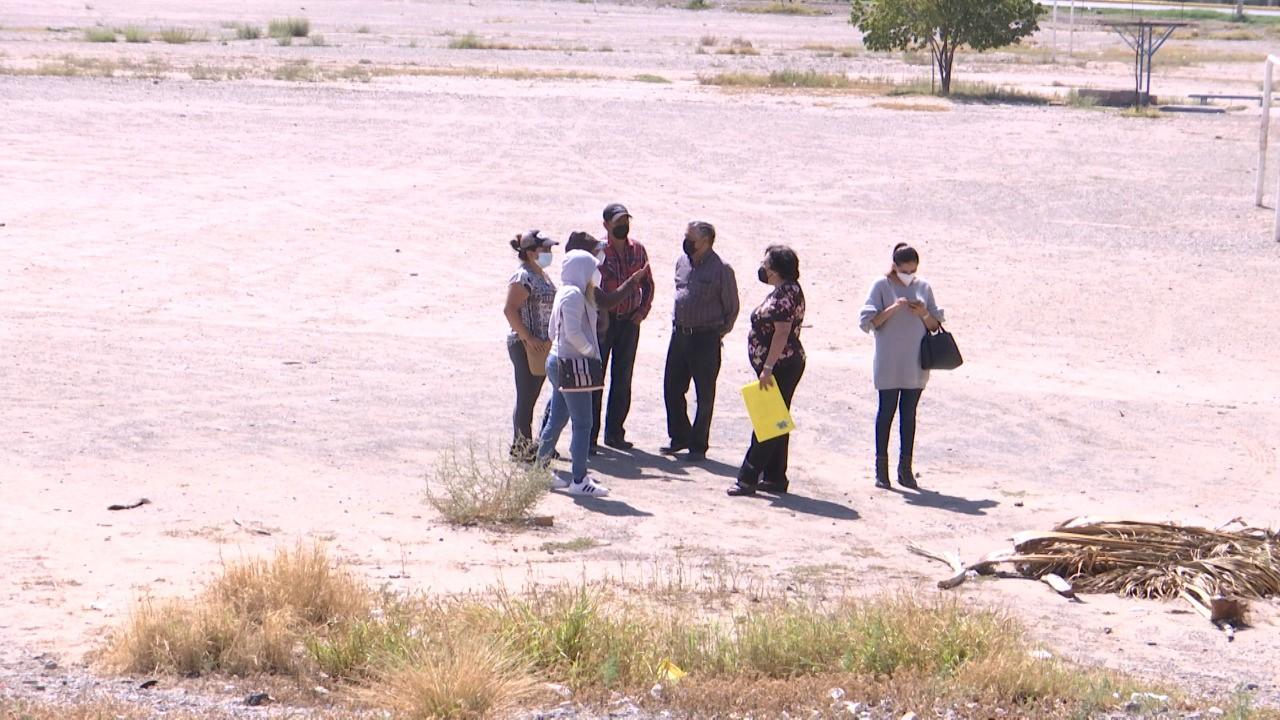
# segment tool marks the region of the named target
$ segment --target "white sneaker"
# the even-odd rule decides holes
[[[596,483],[589,475],[581,481],[574,481],[568,488],[568,493],[571,495],[594,497],[607,497],[611,492],[605,487]]]
[[[557,474],[553,474],[550,486],[551,490],[564,490],[570,488],[572,484],[570,480]]]

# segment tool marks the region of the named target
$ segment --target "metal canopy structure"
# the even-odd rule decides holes
[[[1149,103],[1150,99],[1151,70],[1154,57],[1168,39],[1177,29],[1194,24],[1187,22],[1155,21],[1142,18],[1135,18],[1126,20],[1108,20],[1100,23],[1117,33],[1135,53],[1134,75],[1135,79],[1135,107],[1140,107]]]

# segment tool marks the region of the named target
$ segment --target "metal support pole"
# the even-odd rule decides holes
[[[1074,57],[1074,32],[1075,14],[1076,0],[1071,0],[1070,4],[1070,8],[1069,51],[1069,56]]]
[[[1259,207],[1263,207],[1263,201],[1269,140],[1269,124],[1272,99],[1273,64],[1269,57],[1265,64],[1265,69],[1262,96],[1261,126],[1260,131],[1258,165],[1255,186],[1255,204]]]
[[[1053,0],[1052,24],[1053,26],[1051,37],[1052,50],[1051,55],[1051,61],[1056,63],[1057,41],[1058,9],[1059,5],[1057,0]]]

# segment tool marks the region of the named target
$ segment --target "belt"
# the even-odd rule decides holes
[[[709,326],[697,328],[683,327],[676,325],[673,330],[678,334],[688,336],[716,332],[714,333],[719,333],[721,328]]]

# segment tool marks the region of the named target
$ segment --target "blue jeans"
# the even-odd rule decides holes
[[[593,420],[592,392],[562,392],[559,386],[558,359],[552,354],[547,360],[547,377],[553,388],[550,404],[550,414],[540,439],[538,454],[539,460],[548,460],[552,455],[565,425],[572,421],[571,442],[572,477],[574,481],[581,481],[587,475],[587,463]]]

